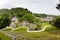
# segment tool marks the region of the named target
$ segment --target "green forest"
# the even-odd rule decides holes
[[[29,23],[31,23],[35,24],[39,26],[39,22],[41,24],[42,23],[46,23],[46,22],[51,24],[56,26],[58,29],[59,26],[60,25],[54,22],[58,22],[59,23],[58,19],[59,20],[60,20],[60,16],[50,15],[42,13],[44,14],[31,13],[33,12],[31,12],[27,9],[16,7],[18,8],[6,9],[0,9],[0,29],[5,28],[5,27],[10,25],[11,21],[12,18],[15,17],[17,18],[19,22],[22,22],[24,20],[28,20]],[[49,17],[52,17],[52,20],[48,21],[44,21],[46,20],[42,21],[42,19]],[[54,24],[52,24],[52,23],[53,23]]]

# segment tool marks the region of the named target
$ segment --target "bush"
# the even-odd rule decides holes
[[[0,29],[3,28],[5,28],[7,25],[8,27],[11,21],[9,17],[9,15],[5,14],[1,15],[0,16]]]
[[[34,23],[35,21],[35,16],[32,14],[26,14],[23,16],[23,20],[27,20],[31,23]]]
[[[60,16],[56,17],[56,19],[54,19],[52,23],[55,27],[60,28]]]

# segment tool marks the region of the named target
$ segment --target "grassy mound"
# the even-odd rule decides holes
[[[11,31],[13,29],[11,28],[6,28],[2,29],[2,31]]]
[[[59,30],[59,29],[48,23],[42,23],[42,27],[40,28],[46,27],[45,31],[48,32],[52,31]]]
[[[27,32],[27,28],[17,28],[13,31],[23,32]]]
[[[12,39],[1,32],[0,33],[0,40],[10,40]]]

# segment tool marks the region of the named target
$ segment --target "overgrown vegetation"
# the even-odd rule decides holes
[[[20,23],[21,22],[24,20],[28,20],[30,24],[31,23],[36,24],[38,29],[40,29],[41,25],[41,23],[46,23],[44,22],[50,23],[48,22],[47,22],[48,18],[46,21],[43,21],[40,19],[45,18],[49,16],[50,18],[50,16],[54,18],[57,16],[52,15],[40,14],[35,14],[31,12],[27,9],[16,7],[18,8],[6,9],[0,9],[0,30],[1,28],[5,28],[5,27],[10,25],[12,17],[16,17]],[[52,21],[52,20],[51,19],[51,21]]]
[[[53,21],[52,23],[55,27],[60,28],[60,16],[57,16]]]
[[[35,16],[31,13],[33,12],[31,12],[27,9],[16,7],[18,8],[13,8],[9,10],[10,9],[0,9],[0,29],[3,28],[5,28],[7,25],[8,27],[11,22],[12,17],[14,17],[14,16],[18,18],[19,22],[24,21],[22,20],[27,20],[32,23],[35,21]]]
[[[48,27],[48,30],[44,32],[23,32],[23,30],[18,29],[11,32],[12,31],[6,31],[8,30],[4,31],[7,33],[15,36],[17,40],[60,40],[60,30],[55,30],[55,28],[53,32],[51,28],[49,29]],[[23,29],[25,30],[24,27]],[[50,32],[50,30],[51,30],[51,31]]]
[[[0,33],[0,40],[10,40],[12,39],[1,32]]]
[[[0,29],[3,28],[2,31],[6,31],[5,32],[12,35],[16,37],[17,40],[24,40],[22,39],[29,40],[59,40],[60,39],[60,35],[58,33],[56,34],[52,35],[54,34],[50,34],[55,32],[52,31],[56,31],[55,33],[58,31],[55,30],[60,30],[58,28],[60,23],[59,20],[60,20],[60,16],[58,17],[57,17],[53,15],[39,14],[35,14],[31,12],[27,9],[21,8],[17,7],[19,8],[13,8],[9,10],[10,9],[0,9]],[[3,29],[6,27],[10,25],[12,17],[16,17],[17,18],[19,22],[22,22],[24,20],[28,20],[29,23],[34,25],[30,25],[26,26],[29,28],[29,27],[34,31],[35,30],[36,32],[36,30],[40,30],[44,27],[48,27],[43,31],[45,32],[41,32],[35,33],[37,32],[32,33],[31,31],[31,33],[27,32],[27,29],[25,28],[18,28],[17,30],[17,27],[21,27],[19,26],[18,25],[19,24],[18,22],[16,26],[17,26],[16,29],[14,30],[9,28]],[[48,22],[47,23],[48,18],[46,21],[42,20],[43,19],[47,18],[49,16],[50,18],[50,16],[54,18],[51,18],[55,20],[54,21],[52,20]],[[0,38],[0,39],[5,40],[1,38]],[[57,24],[58,21],[59,24]],[[58,34],[58,37],[56,35]],[[36,24],[36,28],[35,26]],[[10,40],[9,38],[8,40]],[[51,23],[50,24],[50,22],[51,22]],[[57,25],[57,26],[56,27],[56,25]],[[11,31],[12,30],[14,31]],[[37,34],[37,35],[36,36],[36,34]],[[7,40],[7,39],[6,38],[6,40]],[[34,30],[33,30],[33,29],[34,29]]]
[[[11,21],[11,18],[10,20],[9,15],[5,14],[1,14],[0,17],[0,29],[5,28],[5,27],[10,25]]]
[[[0,32],[0,40],[11,40],[11,38],[5,35],[5,34],[1,33],[4,32],[7,33],[9,35],[10,34],[10,36],[12,35],[13,36],[16,38],[16,40],[60,40],[60,16],[48,15],[43,13],[43,14],[33,13],[28,10],[28,9],[25,9],[25,8],[20,8],[20,7],[17,7],[17,8],[11,8],[11,9],[0,9],[0,29],[1,29],[1,32]],[[29,21],[25,23],[28,23],[29,25],[27,27],[30,28],[30,31],[38,31],[38,30],[42,30],[44,27],[48,27],[43,32],[27,32],[27,28],[18,28],[23,26],[20,25],[20,22],[24,21],[25,20],[26,21]],[[15,28],[10,28],[9,27],[7,28],[7,26],[9,26],[12,21],[11,20],[14,17],[16,17],[18,19],[19,22],[14,24],[16,24],[16,27]],[[60,10],[60,4],[57,4],[57,7],[56,8]],[[52,17],[52,20],[50,20],[51,18],[50,17]],[[29,23],[30,23],[30,24]],[[24,26],[25,27],[25,26]],[[2,28],[3,28],[3,29]]]

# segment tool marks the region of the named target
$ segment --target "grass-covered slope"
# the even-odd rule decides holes
[[[18,28],[14,30],[13,31],[23,32],[27,32],[27,28]]]
[[[45,23],[47,24],[43,23],[43,26],[50,26],[46,28],[46,31],[42,32],[26,32],[26,28],[19,28],[12,31],[5,30],[5,32],[12,35],[16,37],[17,40],[60,40],[60,30],[59,29],[57,30],[56,28],[52,27],[53,26],[47,23]],[[3,31],[4,31],[4,30],[3,29]]]
[[[45,32],[23,32],[15,31],[9,32],[11,31],[4,31],[7,33],[13,35],[18,39],[16,40],[60,40],[60,30],[56,30],[58,31]]]
[[[0,33],[0,40],[10,40],[12,39],[1,32]]]
[[[13,29],[8,28],[5,28],[5,29],[1,31],[7,32],[5,33],[10,34],[16,37],[17,40],[60,40],[60,30],[56,28],[52,25],[48,23],[42,23],[41,28],[41,29],[45,27],[48,27],[44,30],[46,31],[40,32],[29,32],[25,31],[28,29],[24,28],[18,28],[20,27],[16,28],[12,28],[15,30],[11,31]]]

